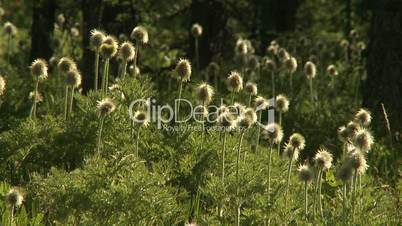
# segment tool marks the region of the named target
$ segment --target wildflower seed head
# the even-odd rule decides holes
[[[235,127],[235,120],[233,116],[233,115],[228,112],[223,112],[225,113],[220,114],[217,119],[218,124],[226,130],[224,131],[229,131],[234,129]]]
[[[257,115],[253,108],[246,108],[244,112],[243,111],[244,116],[250,119],[253,125],[254,124],[257,122]]]
[[[297,69],[297,62],[296,58],[292,57],[290,57],[284,61],[284,63],[289,73],[293,74]]]
[[[24,198],[20,191],[14,188],[12,188],[5,196],[5,200],[7,204],[8,205],[14,207],[20,207],[22,205]]]
[[[252,70],[256,70],[258,69],[260,65],[258,57],[255,55],[253,55],[249,57],[248,63],[248,67]]]
[[[37,59],[35,60],[34,60],[31,66],[31,73],[34,78],[37,79],[39,78],[43,80],[46,80],[48,76],[48,69],[46,61],[42,59]]]
[[[72,88],[77,88],[81,85],[82,79],[81,73],[77,70],[70,70],[70,71],[66,73],[66,82],[67,86],[71,87]]]
[[[306,164],[302,165],[300,165],[297,170],[298,170],[299,174],[299,177],[300,181],[308,183],[311,183],[312,180],[314,175],[313,170]]]
[[[263,137],[268,140],[271,144],[278,144],[282,141],[283,137],[283,132],[282,128],[279,124],[275,123],[271,123],[264,127],[263,133]]]
[[[101,56],[107,59],[109,59],[115,56],[118,50],[118,44],[116,40],[112,37],[111,36],[107,36],[105,40],[102,44],[100,48],[100,52]]]
[[[331,76],[337,76],[338,74],[338,72],[335,66],[333,65],[329,65],[327,68],[327,73]]]
[[[138,43],[136,44],[147,44],[149,40],[148,32],[147,31],[144,27],[140,26],[136,26],[131,33],[130,37]]]
[[[341,39],[340,46],[341,48],[345,50],[349,47],[349,41],[345,39],[343,39],[342,41]]]
[[[251,118],[244,116],[246,115],[243,115],[236,119],[237,123],[237,127],[241,130],[246,130],[251,128],[253,124],[252,119],[249,119]]]
[[[242,90],[243,88],[243,80],[239,73],[236,71],[232,71],[229,75],[227,79],[228,89],[233,92],[238,92]]]
[[[366,44],[363,42],[361,41],[356,44],[357,50],[361,52],[362,51],[366,49]]]
[[[202,26],[197,23],[193,24],[193,25],[191,29],[191,32],[194,37],[197,38],[201,36],[203,31]]]
[[[196,91],[197,95],[199,101],[205,105],[208,105],[211,101],[214,94],[214,92],[213,87],[206,83],[202,83],[197,87]]]
[[[71,59],[67,57],[62,57],[59,61],[57,66],[60,71],[65,74],[72,70],[76,70],[77,68],[76,63]]]
[[[347,160],[353,169],[357,171],[358,174],[364,174],[368,168],[367,162],[364,155],[363,155],[360,151],[350,152]]]
[[[243,105],[237,102],[235,102],[231,108],[233,108],[235,111],[236,112],[232,112],[237,116],[238,116],[242,115],[245,111],[246,107]]]
[[[360,150],[364,152],[368,152],[371,148],[371,147],[374,142],[373,136],[371,134],[367,129],[362,128],[358,130],[357,130],[352,140],[353,145]]]
[[[371,122],[371,117],[372,119],[370,112],[364,109],[361,109],[356,112],[354,120],[362,126],[368,126]]]
[[[269,45],[267,48],[267,52],[272,56],[276,55],[278,52],[278,47],[273,45]]]
[[[319,169],[326,170],[328,170],[332,165],[333,158],[331,153],[330,153],[325,149],[320,149],[316,154],[314,158],[314,161],[316,165]]]
[[[100,51],[100,48],[104,41],[105,41],[106,37],[106,35],[101,31],[94,29],[92,29],[90,35],[90,46],[93,50],[98,51]]]
[[[257,87],[257,85],[255,83],[251,82],[247,82],[245,86],[245,89],[246,93],[247,93],[252,96],[256,96],[258,92]]]
[[[4,29],[5,34],[6,34],[12,37],[16,36],[17,32],[17,27],[16,29],[15,25],[10,22],[5,22],[4,26],[3,30]]]
[[[347,128],[344,126],[340,126],[342,127],[339,127],[337,131],[338,137],[338,139],[342,142],[347,142],[348,140],[348,136],[349,134]]]
[[[79,36],[79,32],[78,28],[74,27],[73,26],[70,30],[70,32],[72,36],[72,37],[77,38]]]
[[[354,29],[352,29],[349,34],[350,37],[354,39],[357,39],[358,37],[358,32]]]
[[[136,111],[134,114],[133,121],[136,125],[141,126],[147,127],[149,125],[149,121],[150,122],[148,113],[147,113],[143,111]]]
[[[116,106],[113,100],[109,98],[105,98],[100,101],[99,100],[97,105],[98,111],[101,117],[104,117],[108,115],[113,112],[116,108]]]
[[[287,97],[281,94],[276,97],[276,107],[278,110],[278,111],[283,113],[288,111],[289,107],[289,101]]]
[[[244,40],[240,39],[239,39],[236,44],[236,46],[235,50],[236,54],[241,55],[247,55],[248,51],[249,53],[247,44]]]
[[[135,48],[131,42],[130,42],[127,41],[122,43],[119,49],[119,53],[118,54],[120,59],[121,59],[125,62],[129,62],[133,60],[135,56]]]
[[[43,102],[43,97],[39,92],[31,91],[29,94],[28,98],[32,101],[38,103]]]
[[[65,18],[64,14],[59,14],[57,17],[57,22],[61,27],[65,22]]]
[[[304,70],[304,71],[308,79],[313,79],[316,75],[316,68],[315,64],[310,61],[306,62]]]
[[[290,58],[290,56],[288,52],[283,48],[281,48],[278,50],[278,54],[277,54],[280,61],[283,62],[284,62]]]
[[[3,96],[5,92],[6,88],[6,81],[3,76],[0,75],[0,96]]]
[[[225,105],[221,105],[217,110],[217,114],[218,116],[224,113],[225,113],[229,112],[229,108]]]
[[[361,128],[359,124],[353,121],[351,121],[347,124],[346,129],[348,134],[348,138],[350,139],[354,137],[355,133]]]
[[[297,133],[294,133],[290,136],[289,141],[289,145],[290,145],[300,151],[304,149],[305,145],[305,139],[301,134]]]
[[[180,79],[184,82],[186,82],[190,80],[191,76],[192,70],[190,62],[186,59],[180,59],[176,66],[175,70]]]
[[[291,145],[289,144],[285,144],[284,148],[283,155],[290,160],[290,159],[297,160],[299,156],[299,150]]]
[[[276,64],[271,59],[267,58],[265,58],[264,60],[263,58],[262,64],[264,69],[266,69],[266,70],[271,72],[275,70],[276,68]]]
[[[254,106],[256,110],[265,110],[268,106],[269,105],[268,100],[267,101],[264,97],[258,96],[254,99]]]

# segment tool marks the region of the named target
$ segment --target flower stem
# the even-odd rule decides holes
[[[64,108],[64,119],[67,120],[68,112],[68,99],[69,91],[68,93],[69,89],[67,85],[65,88],[65,93]]]
[[[99,50],[97,50],[95,56],[95,71],[94,84],[94,88],[96,92],[98,89],[98,82],[99,78],[98,80],[99,74],[99,59],[100,57]]]
[[[276,103],[275,89],[275,80],[274,73],[275,72],[271,71],[271,81],[272,85],[271,83],[272,89],[272,98],[274,98]]]
[[[314,97],[313,94],[314,96],[313,91],[313,85],[312,78],[310,78],[309,81],[310,93],[311,103],[314,104]]]
[[[287,180],[285,194],[285,209],[287,209],[288,199],[288,192],[290,183],[291,167],[292,169],[293,159],[293,155],[294,155],[293,153],[289,161],[287,176]],[[293,152],[295,151],[294,149]]]
[[[271,159],[273,146],[273,142],[270,143],[270,148],[268,154],[268,202],[270,202],[270,196],[271,192],[270,194],[271,186]]]
[[[226,131],[224,131],[223,138],[223,143],[222,158],[222,172],[221,174],[222,184],[224,184],[225,172],[225,160],[226,144],[227,135]]]
[[[73,104],[74,94],[74,87],[72,87],[71,90],[70,105],[69,103],[68,117],[71,117],[72,113]]]
[[[98,138],[97,151],[97,155],[101,155],[100,154],[102,143],[102,133],[103,125],[105,117],[103,116],[101,116],[99,125]]]
[[[35,120],[36,118],[37,107],[38,97],[38,89],[39,81],[39,77],[38,77],[36,82],[35,85],[34,96],[33,111],[33,115],[32,115]]]
[[[137,130],[136,141],[136,155],[138,158],[139,154],[139,140],[140,130],[140,126]]]
[[[322,186],[322,174],[323,172],[321,168],[319,172],[319,177],[318,192],[319,205],[320,213],[321,217],[323,217],[323,212],[322,201],[321,192],[322,188],[321,190]]]
[[[9,33],[7,36],[7,62],[9,65],[10,61],[10,48],[11,40],[11,36]]]
[[[177,117],[180,118],[180,115],[179,114],[181,101],[180,98],[181,100],[183,86],[183,82],[184,81],[180,80],[179,91],[178,102],[177,113]]]
[[[122,75],[121,73],[121,78],[124,79],[126,75],[127,66],[127,62],[125,60],[123,63],[122,72],[121,70]]]
[[[309,182],[305,181],[304,188],[304,206],[305,218],[307,221],[308,217],[308,183]]]
[[[237,205],[236,212],[236,225],[239,226],[240,226],[240,216],[241,212],[240,209],[239,190],[240,185],[239,176],[239,172],[240,164],[239,166],[240,160],[240,156],[242,143],[244,135],[244,131],[241,131],[241,134],[239,143],[237,152],[236,167],[236,196],[237,200],[236,207]]]

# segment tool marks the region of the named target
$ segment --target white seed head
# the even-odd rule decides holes
[[[60,71],[65,74],[70,71],[73,70],[77,70],[77,68],[76,64],[71,58],[67,57],[62,57],[59,61],[57,66]]]
[[[289,108],[289,101],[287,97],[281,94],[276,97],[276,108],[279,110],[277,111],[284,113],[282,112],[287,112]]]
[[[284,62],[290,58],[290,57],[289,53],[283,48],[281,48],[279,49],[277,54],[280,61],[283,62]]]
[[[98,111],[101,117],[104,117],[108,115],[113,112],[116,108],[116,106],[113,100],[109,98],[105,98],[100,101],[99,100],[97,105]]]
[[[296,58],[292,57],[287,58],[284,62],[284,63],[289,73],[293,74],[297,69],[297,65],[298,66]]]
[[[297,170],[298,170],[299,174],[299,179],[303,182],[311,183],[310,182],[312,181],[314,174],[312,169],[306,164],[302,165],[300,165]]]
[[[247,93],[252,96],[256,96],[258,92],[257,86],[256,83],[251,82],[247,82],[244,89],[246,92]]]
[[[98,51],[100,50],[100,48],[104,41],[106,37],[106,35],[101,31],[94,29],[92,29],[90,35],[90,46],[93,50]]]
[[[243,113],[245,117],[249,118],[251,120],[252,124],[255,124],[257,121],[257,115],[254,109],[252,108],[246,108]]]
[[[67,86],[74,88],[78,88],[81,85],[82,79],[81,73],[77,70],[72,70],[66,73],[66,82]]]
[[[192,25],[191,31],[192,35],[197,38],[201,36],[203,31],[202,26],[197,23],[196,23]]]
[[[278,144],[282,141],[283,137],[283,132],[282,128],[279,124],[275,123],[271,123],[264,127],[263,133],[263,137],[273,144]]]
[[[14,188],[12,188],[5,196],[5,200],[7,204],[8,205],[14,207],[20,207],[22,205],[24,198],[20,191]]]
[[[258,96],[254,99],[254,106],[256,110],[265,110],[268,106],[269,105],[268,100],[267,101],[264,97]]]
[[[205,105],[209,104],[211,101],[214,94],[214,92],[213,87],[206,83],[202,83],[197,87],[196,91],[197,95],[199,101]]]
[[[43,97],[39,92],[31,91],[29,94],[28,98],[32,101],[36,102],[37,103],[43,102]]]
[[[327,73],[331,76],[337,76],[338,74],[338,72],[335,66],[333,65],[329,65],[327,68]]]
[[[138,125],[141,126],[147,127],[149,125],[150,119],[148,118],[150,118],[148,113],[143,111],[136,111],[134,114],[133,118],[133,122]]]
[[[109,59],[113,57],[117,54],[118,48],[118,43],[116,39],[112,36],[106,36],[104,41],[101,45],[100,48],[100,53],[104,58]]]
[[[289,159],[289,160],[293,158],[293,160],[297,160],[299,156],[299,149],[296,148],[289,144],[285,144],[283,154],[285,157]]]
[[[16,29],[15,25],[10,22],[5,22],[4,24],[4,28],[3,28],[5,33],[10,36],[12,37],[16,36],[17,32],[17,27]]]
[[[130,37],[136,41],[138,45],[139,44],[147,44],[149,40],[148,32],[147,31],[144,27],[140,26],[136,26],[131,33]]]
[[[131,42],[125,41],[127,42],[123,42],[120,47],[119,50],[118,54],[120,59],[121,59],[125,62],[129,62],[133,60],[135,56],[135,48]]]
[[[364,109],[360,109],[360,110],[356,112],[354,120],[362,126],[368,126],[371,122],[371,117],[372,119],[370,112]]]
[[[349,46],[349,41],[345,39],[343,39],[342,41],[341,39],[340,46],[341,48],[346,50]]]
[[[337,131],[338,137],[338,138],[341,142],[345,142],[344,143],[348,141],[348,131],[346,127],[344,126],[340,126],[342,127],[339,127]]]
[[[235,120],[234,116],[228,112],[225,112],[221,114],[220,113],[217,119],[218,124],[226,131],[229,131],[234,129],[236,125],[235,124],[236,121]]]
[[[368,168],[367,162],[364,155],[359,151],[357,151],[349,153],[347,160],[353,169],[357,171],[358,174],[364,174]]]
[[[358,130],[357,130],[352,140],[353,145],[360,150],[364,152],[368,152],[371,148],[371,147],[374,142],[373,136],[371,134],[367,129],[362,128]]]
[[[333,158],[331,153],[330,153],[325,149],[320,149],[316,154],[314,158],[314,161],[317,167],[324,170],[328,170],[332,165]]]
[[[231,112],[235,115],[238,116],[242,115],[245,111],[246,107],[240,103],[236,102],[232,105],[234,106],[229,107],[235,110],[235,112]]]
[[[301,134],[297,133],[294,133],[290,136],[288,144],[300,151],[304,149],[305,145],[305,139]]]
[[[3,76],[0,76],[0,96],[3,96],[5,92],[6,88],[6,81]]]
[[[180,79],[184,82],[190,81],[192,70],[190,62],[186,59],[180,59],[176,66],[175,70]]]
[[[262,61],[262,65],[265,70],[266,68],[266,70],[271,72],[275,70],[276,69],[276,65],[274,61],[268,58],[264,58]]]
[[[236,71],[232,71],[229,75],[227,79],[227,81],[228,89],[233,92],[238,92],[242,90],[243,88],[243,80],[239,73]]]
[[[43,80],[47,79],[48,75],[48,69],[46,61],[42,59],[37,59],[35,60],[34,60],[31,66],[31,73],[33,77],[37,79],[39,78]]]
[[[315,64],[310,61],[306,62],[304,70],[304,71],[308,79],[313,79],[316,75],[316,68]]]

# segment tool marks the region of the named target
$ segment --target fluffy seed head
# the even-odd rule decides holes
[[[243,105],[237,102],[236,102],[229,108],[234,108],[235,112],[232,112],[233,114],[238,116],[242,115],[245,111],[246,107]]]
[[[139,43],[137,44],[147,44],[149,40],[148,32],[147,31],[144,27],[140,26],[136,26],[131,33],[130,37],[136,41]]]
[[[10,22],[5,22],[4,27],[4,29],[3,27],[5,33],[8,35],[12,36],[12,37],[16,36],[17,32],[17,28]]]
[[[281,94],[276,97],[276,108],[279,110],[277,111],[284,113],[282,112],[287,112],[289,108],[289,101],[287,97]]]
[[[197,23],[196,23],[192,25],[191,31],[192,35],[196,38],[200,37],[202,34],[202,30],[203,32],[202,26]]]
[[[225,113],[229,112],[229,108],[227,106],[223,105],[221,105],[217,110],[217,114],[218,116],[224,113]]]
[[[100,50],[100,48],[106,37],[106,35],[102,32],[98,30],[94,29],[92,31],[91,29],[90,40],[90,46],[93,50],[98,51]]]
[[[244,116],[250,119],[252,123],[253,124],[257,122],[257,115],[255,111],[253,110],[255,109],[250,108],[246,108],[243,114],[244,114]]]
[[[269,104],[267,100],[263,97],[259,96],[257,96],[254,101],[254,106],[256,110],[263,110],[267,108]]]
[[[352,29],[349,34],[351,38],[355,39],[358,38],[358,32],[354,29]]]
[[[71,35],[76,38],[77,37],[79,36],[79,31],[76,27],[72,27],[70,30]]]
[[[115,56],[118,50],[118,43],[114,37],[110,36],[106,36],[105,40],[104,41],[100,47],[100,53],[104,58],[109,59]]]
[[[229,75],[227,79],[227,81],[228,89],[233,92],[238,92],[242,90],[243,88],[243,80],[239,73],[236,71],[232,71]]]
[[[346,129],[348,134],[348,138],[350,139],[354,137],[355,133],[361,128],[359,124],[353,121],[351,121],[347,124]]]
[[[365,43],[360,41],[360,43],[359,41],[356,45],[357,50],[361,52],[362,51],[366,49],[366,47]]]
[[[225,113],[220,114],[217,119],[218,124],[222,127],[227,131],[233,130],[235,127],[235,120],[233,116],[233,115],[228,112],[223,112]]]
[[[280,48],[278,51],[278,57],[281,62],[284,62],[290,58],[290,57],[289,53],[283,48]]]
[[[354,120],[362,126],[368,126],[371,122],[371,116],[370,112],[364,109],[360,109],[360,110],[356,112]]]
[[[342,49],[347,49],[349,46],[349,41],[345,39],[343,39],[342,41],[341,39],[340,46]]]
[[[271,71],[271,72],[275,70],[276,69],[276,65],[275,62],[268,58],[264,58],[262,62],[263,68],[267,70],[267,71]]]
[[[313,170],[306,164],[298,166],[299,178],[302,182],[305,182],[310,183],[312,181],[314,174],[313,175]]]
[[[292,57],[288,57],[290,58],[287,58],[284,62],[285,65],[288,71],[288,72],[293,74],[297,69],[297,62],[296,58]]]
[[[186,59],[180,59],[176,66],[175,70],[180,79],[184,82],[186,82],[190,80],[192,71],[190,62]]]
[[[316,75],[316,68],[315,64],[310,61],[306,62],[304,70],[304,71],[308,79],[313,79]]]
[[[299,156],[299,149],[296,148],[289,144],[285,144],[284,148],[283,155],[289,159],[289,160],[293,158],[293,160],[297,160]]]
[[[14,207],[20,207],[22,204],[24,199],[22,195],[17,189],[13,188],[5,195],[5,200],[8,205]]]
[[[290,136],[288,144],[300,151],[304,149],[305,145],[305,139],[301,134],[297,133],[294,133]]]
[[[134,114],[133,118],[133,122],[138,125],[141,126],[147,127],[149,125],[149,121],[150,122],[148,113],[147,113],[143,111],[136,111]]]
[[[241,130],[246,130],[251,128],[253,124],[253,122],[251,118],[249,117],[245,117],[247,116],[243,115],[241,116],[236,120],[237,122],[237,127]]]
[[[330,153],[325,149],[320,149],[316,154],[314,158],[314,163],[315,161],[316,167],[317,165],[320,169],[327,170],[332,166],[332,162],[333,158],[331,153]]]
[[[358,174],[364,174],[366,171],[368,167],[367,162],[364,156],[361,152],[357,151],[349,153],[348,159],[347,160],[353,169],[356,170]]]
[[[28,98],[32,101],[36,102],[37,103],[43,102],[43,96],[38,92],[31,91],[29,94]]]
[[[108,115],[113,112],[116,108],[116,106],[113,100],[109,98],[105,98],[100,101],[99,100],[97,105],[98,111],[101,117],[104,117]]]
[[[342,142],[347,142],[348,138],[348,134],[349,135],[346,127],[344,126],[340,126],[342,127],[339,127],[337,131],[338,137],[338,139]]]
[[[374,142],[374,141],[373,137],[369,131],[363,128],[357,130],[352,140],[353,145],[360,150],[364,152],[368,152],[371,148],[371,147]]]
[[[277,144],[281,142],[283,138],[283,132],[282,128],[279,124],[275,123],[271,123],[264,127],[263,133],[263,137],[273,144]]]
[[[42,59],[38,59],[34,60],[31,66],[31,73],[34,78],[39,78],[43,80],[47,79],[48,75],[48,69],[46,61]]]
[[[66,82],[67,86],[74,88],[78,88],[81,85],[82,79],[81,73],[77,70],[72,70],[66,73]]]
[[[242,39],[241,39],[237,40],[237,41],[235,50],[236,54],[241,55],[245,55],[249,52],[248,50],[248,46],[246,42]]]
[[[65,22],[65,18],[64,14],[59,14],[57,17],[57,21],[60,26],[62,26]]]
[[[133,60],[135,56],[135,49],[132,43],[127,41],[125,42],[123,42],[120,47],[119,50],[118,54],[120,59],[121,59],[125,62],[128,62]]]
[[[3,96],[5,92],[6,86],[6,81],[3,76],[0,76],[0,96]]]
[[[247,82],[245,86],[245,90],[248,94],[252,96],[256,96],[258,92],[256,83],[248,82]]]
[[[267,52],[271,55],[273,56],[277,54],[278,52],[278,47],[274,45],[269,45],[267,48]]]
[[[211,101],[214,94],[214,92],[213,87],[206,83],[202,83],[197,87],[196,91],[199,101],[205,105],[209,104]]]
[[[331,76],[337,76],[338,74],[338,72],[335,66],[333,65],[329,65],[327,68],[327,73]]]
[[[71,59],[67,57],[62,57],[59,61],[58,65],[57,65],[59,70],[63,73],[65,74],[72,70],[76,70],[77,68],[76,63]]]

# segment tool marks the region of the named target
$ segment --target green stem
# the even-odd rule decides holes
[[[251,103],[252,95],[250,93],[248,101],[248,107],[251,107]]]
[[[139,140],[140,130],[140,126],[137,130],[136,141],[136,155],[138,158],[139,154]]]
[[[72,87],[71,90],[70,104],[69,105],[68,117],[71,117],[72,113],[73,106],[74,92],[74,87]]]
[[[101,155],[100,154],[102,143],[102,135],[103,125],[105,117],[106,116],[101,116],[100,121],[98,135],[97,153],[97,155]]]
[[[196,69],[198,72],[199,68],[199,46],[198,39],[196,36],[195,41],[195,47],[196,63]]]
[[[343,215],[344,225],[346,225],[347,219],[347,185],[346,182],[343,186]]]
[[[270,147],[268,154],[268,202],[270,202],[270,198],[271,182],[271,159],[273,146],[273,142],[271,142]]]
[[[308,183],[309,182],[305,181],[304,190],[304,206],[305,218],[307,221],[308,217]]]
[[[137,45],[135,49],[135,54],[133,62],[134,68],[134,77],[137,77],[137,72],[136,68],[138,63],[138,57],[140,46],[137,41],[136,43]]]
[[[352,199],[352,222],[354,221],[355,213],[356,199],[357,177],[357,169],[355,169],[354,173],[353,182]]]
[[[98,90],[99,70],[99,59],[100,57],[99,50],[97,50],[95,56],[95,71],[94,84],[94,88],[96,92]]]
[[[184,81],[180,80],[179,91],[178,101],[177,114],[178,119],[180,116],[179,114],[181,101],[180,98],[181,100],[183,86],[183,82]]]
[[[101,86],[102,84],[101,90],[102,88],[101,92],[102,90],[102,99],[105,95],[105,89],[107,76],[107,72],[108,68],[109,60],[110,59],[106,58],[104,64],[103,74],[102,78],[102,82]]]
[[[232,91],[231,94],[231,105],[235,104],[234,103],[234,91]]]
[[[319,205],[320,213],[321,217],[323,217],[323,213],[322,200],[321,193],[322,195],[322,173],[323,173],[322,169],[320,169],[319,178],[318,191]]]
[[[290,183],[291,167],[292,169],[293,159],[293,155],[295,154],[292,154],[291,158],[290,158],[288,167],[287,176],[287,180],[285,194],[285,209],[287,209],[288,199],[288,192]],[[293,153],[295,150],[295,148],[293,148]]]
[[[10,61],[10,50],[11,40],[11,36],[9,33],[7,36],[7,62],[9,65]]]
[[[258,147],[260,142],[260,139],[261,127],[258,126],[257,129],[256,144],[256,148],[255,146],[256,151],[258,151]],[[261,124],[262,112],[263,111],[259,111],[258,120]]]
[[[222,184],[224,184],[225,172],[225,160],[226,144],[227,135],[226,131],[224,131],[223,138],[223,144],[222,159],[222,169],[221,169],[222,171],[221,176],[222,180]]]
[[[314,104],[313,87],[312,78],[310,79],[309,80],[310,93],[311,103]]]
[[[290,79],[289,77],[290,81],[290,96],[293,97],[293,74],[291,73],[289,73]]]
[[[122,73],[121,78],[124,79],[126,75],[127,66],[127,62],[125,61],[123,62]]]
[[[279,125],[282,126],[282,112],[279,112]],[[277,148],[278,154],[279,156],[280,154],[280,148],[281,142],[282,141],[278,142]]]
[[[65,93],[64,108],[64,119],[67,120],[68,112],[68,95],[69,95],[68,93],[69,89],[67,85],[65,88]]]
[[[271,81],[272,85],[271,83],[272,89],[272,99],[273,97],[276,103],[275,88],[275,78],[274,73],[275,72],[271,71]]]
[[[236,218],[236,225],[239,226],[240,226],[240,208],[239,191],[240,184],[239,177],[239,172],[240,164],[239,166],[240,160],[240,156],[242,143],[244,135],[244,131],[242,131],[241,134],[239,143],[237,152],[236,167],[236,195],[237,201]]]
[[[107,62],[107,69],[106,73],[105,86],[105,93],[106,97],[108,95],[109,79],[109,75],[110,63],[110,59],[108,59]]]
[[[37,106],[38,96],[38,89],[39,81],[39,77],[38,77],[36,82],[35,85],[34,98],[33,113],[33,118],[36,119]]]

